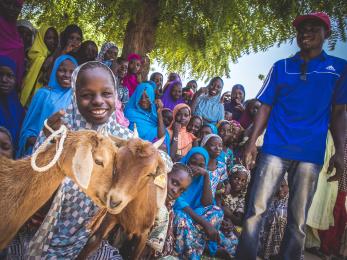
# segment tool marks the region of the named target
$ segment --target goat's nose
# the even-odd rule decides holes
[[[111,198],[110,201],[109,206],[113,209],[120,205],[122,202],[121,200],[116,201]]]

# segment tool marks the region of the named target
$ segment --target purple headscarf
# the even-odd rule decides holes
[[[182,96],[177,100],[176,101],[172,99],[171,92],[172,89],[175,85],[180,84],[182,87],[182,84],[180,80],[174,80],[165,90],[162,97],[161,96],[162,103],[163,101],[164,108],[168,108],[172,110],[173,110],[176,105],[179,104],[184,103],[184,100]]]

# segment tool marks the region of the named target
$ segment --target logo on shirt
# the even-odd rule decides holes
[[[324,69],[331,71],[335,71],[335,68],[331,65],[329,66],[328,66]]]

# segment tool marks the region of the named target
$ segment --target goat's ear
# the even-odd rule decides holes
[[[87,189],[90,181],[93,169],[94,163],[93,164],[92,148],[91,144],[84,144],[77,146],[72,162],[72,169],[73,173],[78,185],[85,189]]]
[[[109,139],[110,137],[111,139],[117,147],[125,146],[127,142],[127,140],[123,139],[120,138],[112,135],[108,135]]]

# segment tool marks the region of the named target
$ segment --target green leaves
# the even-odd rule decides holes
[[[323,0],[309,0],[305,1],[285,0],[246,0],[242,1],[232,0],[159,0],[160,15],[155,37],[153,41],[154,49],[149,53],[150,59],[157,59],[161,65],[170,71],[174,71],[198,78],[217,76],[229,76],[230,71],[229,62],[236,62],[238,58],[253,51],[263,51],[275,44],[280,44],[294,38],[296,33],[291,23],[297,15],[314,11],[326,11],[333,19],[333,33],[328,45],[332,50],[338,40],[346,41],[346,22],[347,6],[344,0],[327,1]],[[136,14],[141,7],[141,1],[151,1],[149,0],[93,0],[27,0],[23,12],[23,16],[35,21],[38,25],[44,23],[49,23],[57,27],[60,32],[65,26],[71,23],[75,23],[82,27],[85,34],[85,39],[92,39],[100,45],[105,41],[115,41],[121,48],[123,43],[127,24],[131,19],[135,21]]]

